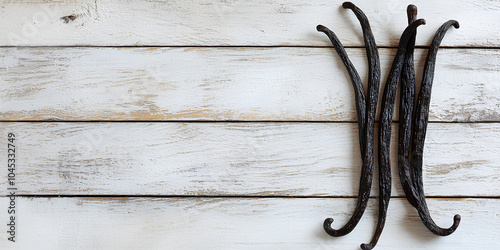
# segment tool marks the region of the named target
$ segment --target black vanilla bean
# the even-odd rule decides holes
[[[374,128],[377,105],[379,96],[380,80],[380,61],[378,52],[375,41],[368,19],[360,9],[351,2],[344,2],[342,7],[351,9],[358,19],[362,27],[369,67],[368,89],[367,102],[367,110],[365,130],[366,128],[366,148],[363,162],[366,167],[363,167],[362,171],[369,171],[371,175],[373,172],[374,150]],[[375,245],[385,224],[385,212],[387,208],[386,205],[390,196],[390,173],[384,175],[384,177],[389,176],[389,193],[381,191],[379,207],[380,214],[384,215],[379,217],[377,228],[374,236],[374,240],[372,240],[373,246]],[[380,178],[380,186],[387,186],[387,178]],[[362,175],[367,174],[362,172]]]
[[[461,218],[458,214],[454,216],[454,221],[452,226],[448,228],[442,228],[436,225],[429,213],[425,199],[423,187],[422,169],[423,161],[423,151],[428,120],[432,84],[434,75],[435,65],[438,49],[443,38],[447,30],[452,26],[459,29],[459,23],[453,19],[443,24],[437,31],[433,39],[429,49],[424,68],[424,72],[420,91],[415,112],[416,113],[412,131],[411,167],[413,184],[418,195],[419,199],[419,205],[417,209],[422,221],[430,231],[437,235],[444,236],[451,234],[456,230],[460,222]]]
[[[418,195],[413,185],[412,178],[410,171],[410,154],[412,121],[415,96],[415,76],[413,55],[415,43],[416,32],[412,34],[412,36],[408,44],[403,66],[403,69],[401,77],[400,96],[400,102],[398,147],[398,163],[400,180],[407,199],[410,203],[410,204],[416,208],[418,207]],[[409,5],[407,9],[408,23],[412,23],[416,18],[417,12],[417,7],[414,5]]]
[[[326,34],[346,68],[351,79],[352,85],[354,90],[355,98],[355,102],[358,122],[358,126],[359,142],[360,146],[361,154],[364,155],[365,143],[365,138],[364,133],[365,123],[366,119],[365,118],[366,110],[365,97],[364,91],[361,79],[357,71],[352,63],[349,58],[342,44],[333,31],[322,25],[318,25],[317,30]]]
[[[368,98],[358,98],[358,95],[364,97],[363,87],[360,80],[353,85],[355,90],[357,107],[364,107],[364,110],[357,108],[358,114],[358,127],[359,131],[361,152],[363,160],[363,164],[361,172],[360,187],[358,194],[358,201],[354,212],[349,221],[341,228],[337,230],[331,228],[333,218],[327,218],[324,222],[323,226],[326,232],[332,236],[342,236],[351,232],[355,227],[361,218],[366,208],[371,188],[373,169],[373,148],[374,126],[380,81],[380,62],[378,52],[373,34],[366,16],[357,6],[350,2],[344,2],[342,6],[352,10],[358,19],[361,25],[367,53],[369,67]],[[324,26],[318,25],[317,30],[326,33],[344,62],[348,60],[347,56],[343,57],[338,48],[343,49],[340,43],[334,34]],[[361,127],[360,123],[360,119],[364,119]],[[351,68],[346,66],[348,70]],[[355,68],[351,69],[355,72]]]
[[[448,228],[442,228],[436,225],[430,215],[425,198],[422,173],[423,159],[423,152],[428,119],[432,85],[438,48],[448,29],[452,26],[459,29],[459,22],[451,20],[443,24],[437,31],[430,46],[425,63],[421,88],[417,101],[415,102],[416,85],[415,80],[414,53],[417,27],[426,23],[424,19],[417,19],[417,7],[410,4],[407,9],[408,26],[401,35],[396,53],[383,92],[381,108],[378,145],[379,185],[379,213],[376,228],[370,243],[359,246],[364,250],[373,249],[376,245],[384,228],[391,196],[391,161],[390,152],[392,121],[398,84],[401,83],[400,92],[398,152],[398,167],[400,180],[407,199],[416,210],[425,226],[432,232],[437,235],[445,236],[453,233],[459,225],[461,218],[459,214],[455,215],[453,225]],[[362,158],[362,165],[359,190],[355,210],[348,222],[338,230],[332,228],[333,218],[327,218],[323,224],[324,229],[330,236],[342,236],[351,232],[359,222],[366,209],[370,193],[373,176],[374,156],[374,127],[380,84],[380,60],[374,37],[367,17],[357,6],[350,2],[344,2],[342,6],[353,11],[361,25],[368,59],[368,88],[366,96],[361,79],[349,58],[343,46],[335,34],[329,29],[321,25],[317,25],[317,30],[327,35],[349,74],[354,91],[359,134],[359,141]]]
[[[379,219],[375,233],[370,243],[361,245],[361,248],[365,250],[374,248],[384,227],[391,193],[391,177],[390,154],[390,142],[393,112],[398,83],[400,78],[408,44],[417,27],[425,23],[424,19],[418,19],[407,27],[401,36],[397,52],[392,65],[384,90],[382,101],[382,108],[380,129],[379,138],[379,184],[380,188],[379,209]]]

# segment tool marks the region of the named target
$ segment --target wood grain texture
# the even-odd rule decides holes
[[[0,168],[0,199],[1,249],[354,249],[370,240],[376,222],[378,199],[370,199],[368,209],[358,227],[348,237],[330,238],[322,229],[323,219],[333,216],[335,228],[347,221],[355,206],[361,164],[352,88],[346,71],[325,35],[316,31],[316,25],[322,24],[332,29],[346,46],[364,47],[359,23],[351,12],[340,7],[342,1],[314,0],[215,0],[158,0],[114,1],[100,0],[12,1],[0,0],[0,141],[5,147],[9,131],[16,134],[16,206],[17,243],[6,241],[9,203],[6,166]],[[462,28],[449,31],[438,56],[424,160],[424,186],[431,214],[439,226],[449,226],[457,213],[463,217],[456,233],[446,237],[436,237],[423,226],[415,211],[402,196],[396,165],[396,137],[392,140],[393,188],[387,224],[376,249],[497,249],[500,229],[500,33],[498,28],[500,1],[475,0],[413,1],[376,1],[360,0],[355,2],[368,16],[380,50],[383,81],[393,60],[398,39],[406,25],[406,5],[415,3],[428,24],[418,29],[417,46],[428,46],[436,28],[449,19],[458,19]],[[367,73],[364,48],[349,48],[348,53],[366,83]],[[416,49],[417,81],[421,78],[425,49]],[[372,196],[378,195],[376,170]],[[7,153],[2,151],[0,163],[7,163]]]
[[[17,138],[17,181],[20,194],[45,195],[165,195],[256,196],[357,196],[361,163],[357,141],[357,127],[355,123],[96,123],[24,123],[2,123],[0,134],[5,142],[8,132],[15,133]],[[499,142],[494,139],[500,137],[500,123],[470,124],[448,124],[434,123],[429,125],[424,156],[424,182],[426,194],[433,196],[499,196],[500,188]],[[394,195],[403,196],[396,168],[396,140],[394,136],[392,146]],[[1,154],[0,162],[7,162],[5,154]],[[7,168],[1,168],[0,173],[6,177]],[[0,183],[7,186],[6,179],[1,179]],[[378,194],[375,186],[373,195]]]
[[[244,120],[355,121],[354,98],[349,76],[332,48],[2,48],[0,52],[0,120]],[[435,121],[500,121],[500,50],[443,49],[439,52],[432,96],[430,120]],[[364,49],[348,49],[348,53],[366,84],[367,80],[366,56]],[[384,83],[395,53],[395,49],[380,49],[383,79]],[[427,50],[417,49],[417,83],[421,77],[423,64]]]
[[[322,222],[326,216],[333,216],[336,220],[333,225],[339,225],[347,219],[355,202],[355,199],[274,199],[262,198],[254,199],[228,198],[115,198],[18,198],[18,228],[23,229],[14,245],[4,240],[0,242],[0,248],[19,249],[302,249],[359,249],[359,244],[369,241],[374,227],[376,214],[376,200],[371,199],[365,216],[355,230],[348,236],[335,238],[329,236],[322,230]],[[393,199],[390,204],[387,223],[378,245],[379,249],[497,249],[500,229],[500,201],[496,199],[429,199],[429,208],[437,223],[441,225],[450,225],[454,213],[460,213],[463,220],[455,233],[446,237],[435,236],[424,227],[413,208],[404,199]],[[5,208],[9,199],[0,197],[0,205]]]
[[[17,2],[1,1],[0,22],[4,28],[0,31],[0,46],[37,46],[52,45],[75,46],[170,45],[242,45],[261,46],[265,45],[310,46],[330,46],[328,39],[322,34],[316,32],[315,26],[322,23],[338,33],[343,43],[349,46],[363,46],[360,26],[354,15],[341,7],[341,1],[291,0],[268,1],[264,0],[246,1],[239,0],[235,1],[192,0],[186,1],[123,1],[77,0],[48,1],[37,0]],[[498,12],[500,5],[498,1],[475,0],[445,1],[401,1],[393,0],[380,2],[359,0],[355,2],[368,15],[378,46],[397,46],[399,38],[406,25],[406,6],[411,3],[419,7],[419,17],[427,19],[427,25],[418,30],[417,45],[428,45],[434,33],[441,24],[450,19],[457,19],[461,25],[460,31],[450,31],[443,43],[444,46],[485,46],[496,47],[500,46],[500,34],[497,28],[500,19]]]

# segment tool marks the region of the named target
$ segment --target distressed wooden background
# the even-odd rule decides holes
[[[353,93],[347,73],[325,35],[315,31],[316,24],[327,25],[338,35],[364,80],[368,77],[361,30],[354,14],[340,7],[341,1],[280,0],[276,1],[203,0],[173,1],[30,0],[26,1],[0,1],[0,129],[1,147],[0,248],[8,249],[356,249],[371,239],[376,221],[378,187],[374,184],[369,207],[358,227],[348,236],[333,238],[323,232],[322,221],[333,216],[335,228],[341,226],[353,212],[359,181],[360,161]],[[448,31],[438,55],[427,140],[424,155],[424,182],[431,213],[438,224],[447,228],[457,212],[463,217],[456,233],[446,237],[436,237],[424,227],[413,208],[405,200],[397,173],[393,169],[393,193],[386,227],[377,249],[498,249],[500,234],[500,29],[500,0],[395,1],[355,1],[368,16],[380,50],[384,83],[400,36],[406,25],[406,5],[415,3],[428,24],[418,29],[416,56],[418,80],[429,43],[436,29],[448,19],[457,19],[462,27]],[[16,133],[17,160],[16,243],[7,241],[7,140],[7,133]]]

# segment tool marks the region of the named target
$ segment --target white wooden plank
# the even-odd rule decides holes
[[[17,175],[16,180],[20,194],[55,195],[189,195],[298,196],[356,196],[359,184],[360,158],[357,140],[357,124],[350,123],[115,123],[1,123],[0,134],[6,146],[8,132],[16,133]],[[435,196],[498,196],[500,189],[499,141],[500,127],[499,123],[459,124],[446,124],[434,123],[429,125],[424,156],[424,179],[426,195]],[[396,164],[396,140],[394,135],[392,147],[393,173],[393,195],[404,196],[400,187]],[[7,153],[0,154],[0,162],[7,162]],[[7,176],[7,168],[0,168],[1,176]],[[378,185],[374,185],[373,196],[378,193]],[[5,178],[0,183],[7,185]]]
[[[341,2],[304,0],[254,1],[221,1],[201,0],[179,1],[124,1],[74,0],[52,1],[37,0],[33,1],[2,1],[0,11],[0,22],[3,28],[0,32],[0,45],[27,45],[31,46],[50,45],[94,45],[98,46],[133,45],[286,45],[329,46],[329,42],[325,36],[317,32],[315,28],[318,24],[326,25],[338,34],[344,44],[350,46],[359,46],[363,44],[360,26],[353,13],[341,7]],[[411,3],[419,7],[419,17],[427,19],[427,25],[419,29],[417,44],[427,45],[438,27],[448,19],[457,19],[462,27],[456,31],[451,31],[443,42],[444,46],[500,46],[500,34],[496,26],[499,21],[498,11],[500,5],[498,1],[475,0],[445,1],[408,0],[402,1],[393,0],[380,2],[364,0],[360,0],[355,3],[368,15],[378,45],[387,46],[397,46],[398,40],[407,23],[406,6]]]
[[[5,48],[0,50],[0,116],[0,120],[40,120],[47,119],[70,120],[309,120],[352,121],[356,120],[352,87],[344,67],[332,48],[113,48]],[[433,90],[430,119],[434,121],[500,121],[500,50],[443,49],[439,52]],[[347,49],[353,61],[366,82],[367,69],[364,49]],[[380,49],[384,82],[395,53],[395,49]],[[426,51],[418,49],[416,54],[418,77],[421,73]]]
[[[7,233],[2,229],[0,245],[1,249],[359,249],[359,244],[368,242],[373,232],[377,210],[375,199],[371,199],[367,212],[355,230],[346,236],[335,238],[329,236],[322,230],[322,222],[327,217],[333,216],[336,220],[334,224],[336,227],[347,220],[354,205],[354,199],[304,199],[178,198],[17,198],[16,203],[18,208],[16,216],[17,234],[15,244],[6,240]],[[428,201],[432,215],[439,225],[450,226],[454,213],[459,213],[463,220],[455,233],[446,237],[434,236],[424,227],[413,208],[404,199],[391,199],[387,223],[378,245],[378,249],[497,249],[500,229],[500,201],[496,199],[432,199]],[[3,197],[0,201],[1,207],[8,207],[8,198]],[[7,214],[3,213],[0,218],[6,230]]]

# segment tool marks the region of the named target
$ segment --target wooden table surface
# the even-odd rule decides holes
[[[363,80],[367,80],[366,55],[360,27],[354,15],[341,7],[341,1],[314,0],[243,0],[134,1],[66,0],[0,1],[0,131],[1,145],[0,249],[359,249],[359,244],[368,242],[373,233],[378,211],[378,180],[376,172],[368,209],[356,229],[346,237],[332,238],[322,230],[324,218],[333,217],[335,229],[346,222],[354,210],[361,167],[353,93],[348,74],[326,36],[315,29],[317,24],[324,24],[339,36]],[[457,213],[463,217],[456,233],[446,237],[435,236],[423,226],[416,212],[405,199],[396,168],[398,115],[394,116],[392,152],[393,168],[393,190],[386,227],[376,249],[498,249],[500,245],[500,38],[500,1],[473,0],[445,1],[366,1],[354,2],[368,15],[379,49],[384,84],[401,34],[406,25],[406,5],[414,3],[428,23],[418,29],[415,57],[419,83],[428,46],[437,28],[448,19],[457,19],[462,27],[448,31],[439,51],[430,110],[430,120],[424,153],[424,185],[431,214],[439,226],[448,227]],[[10,196],[8,173],[8,133],[16,136],[15,199]],[[9,241],[10,206],[15,203],[15,243]]]

